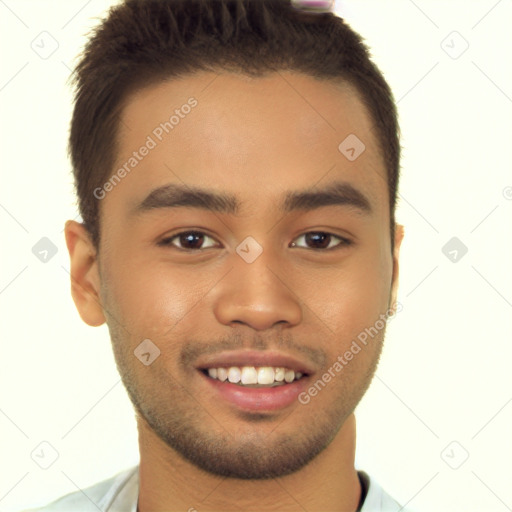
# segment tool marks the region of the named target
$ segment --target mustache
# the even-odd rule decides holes
[[[232,336],[222,338],[216,341],[203,342],[199,341],[193,341],[184,344],[180,352],[179,360],[181,365],[185,367],[189,366],[201,356],[215,354],[223,351],[240,350],[247,349],[245,350],[265,351],[278,349],[291,355],[295,354],[299,354],[305,357],[317,367],[321,368],[325,366],[327,361],[327,355],[323,350],[303,344],[294,341],[291,336],[285,336],[281,334],[276,338],[275,335],[269,340],[256,333],[251,341],[239,333]]]

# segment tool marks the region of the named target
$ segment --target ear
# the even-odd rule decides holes
[[[392,279],[390,299],[390,308],[394,310],[396,309],[397,294],[398,290],[399,272],[399,256],[401,244],[404,236],[404,225],[397,224],[395,228],[395,232],[393,252],[393,266]]]
[[[100,280],[98,268],[98,263],[96,251],[88,233],[84,225],[75,221],[68,220],[65,224],[65,235],[66,243],[70,257],[71,294],[82,320],[90,326],[97,326],[101,325],[106,321],[101,303],[100,294]]]

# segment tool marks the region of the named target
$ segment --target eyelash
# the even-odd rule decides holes
[[[200,248],[198,249],[190,249],[182,248],[172,244],[173,240],[187,234],[202,235],[212,239],[214,238],[203,232],[191,230],[185,230],[177,233],[169,237],[163,239],[156,245],[166,247],[171,247],[180,251],[187,252],[199,252],[215,247],[209,247],[205,249]],[[337,250],[349,246],[353,243],[350,239],[336,235],[332,233],[324,231],[310,231],[302,234],[297,238],[304,237],[309,234],[320,234],[329,236],[339,240],[339,242],[336,246],[328,248],[316,248],[298,247],[300,248],[315,251],[324,251],[322,252]]]

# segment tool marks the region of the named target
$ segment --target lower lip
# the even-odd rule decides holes
[[[255,388],[245,387],[225,381],[223,382],[209,377],[200,372],[203,377],[222,398],[242,409],[254,411],[269,411],[281,409],[286,407],[298,400],[298,395],[305,389],[307,377],[303,377],[299,380],[285,385],[266,388]]]

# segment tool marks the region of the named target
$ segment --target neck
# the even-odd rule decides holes
[[[351,414],[327,448],[305,467],[293,474],[269,480],[243,480],[219,477],[205,472],[185,460],[156,436],[144,419],[137,417],[139,433],[139,445],[140,451],[138,512],[189,511],[211,512],[221,510],[225,512],[253,509],[263,512],[302,512],[306,510],[319,510],[343,512],[356,512],[362,490],[354,467],[355,447],[355,417]]]

